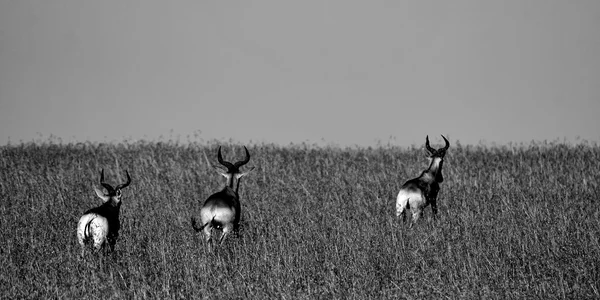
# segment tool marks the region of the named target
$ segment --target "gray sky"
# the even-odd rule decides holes
[[[375,145],[377,141],[399,145],[423,144],[425,135],[436,136],[431,142],[441,143],[440,133],[464,144],[497,143],[560,139],[600,141],[600,33],[600,0],[530,0],[378,1],[158,1],[0,0],[0,144],[57,136],[65,141],[114,141],[179,137],[183,141],[201,131],[200,138],[282,143],[320,142],[344,145]]]

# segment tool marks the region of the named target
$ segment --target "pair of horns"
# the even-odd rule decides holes
[[[428,136],[426,136],[426,146],[427,150],[431,152],[435,152],[437,150],[435,149],[434,149],[430,146]],[[448,140],[442,135],[441,135],[445,142],[445,147],[442,149],[445,151],[449,148],[450,144]]]
[[[221,152],[221,145],[220,147],[219,145],[217,158],[219,163],[227,168],[230,173],[238,172],[240,167],[248,163],[250,159],[250,155],[248,149],[244,145],[245,153],[245,159],[237,162],[233,163],[226,161],[224,161]]]
[[[104,171],[102,168],[101,173],[100,182],[101,184],[109,193],[114,191],[122,189],[126,187],[131,183],[131,179],[129,174],[127,170],[126,169],[127,181],[128,182],[117,185],[114,189],[110,184],[104,182]]]

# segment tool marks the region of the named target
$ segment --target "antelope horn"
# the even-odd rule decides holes
[[[104,182],[104,171],[102,168],[101,172],[100,183],[109,193],[113,191],[114,190],[112,186]]]
[[[218,154],[217,159],[218,157],[218,162],[229,169],[230,169],[235,166],[231,163],[227,161],[224,161],[222,157],[221,150],[221,146],[219,146],[218,150]]]
[[[444,138],[445,144],[444,150],[447,150],[449,148],[450,144],[448,140],[442,135],[443,140]]]
[[[248,163],[250,159],[250,155],[248,150],[245,145],[244,147],[245,151],[245,159],[237,162],[233,165],[237,168],[238,168]]]
[[[127,181],[127,182],[119,185],[115,188],[117,189],[122,189],[128,186],[131,182],[131,178],[127,170],[126,169]]]
[[[428,136],[426,136],[426,145],[425,143],[426,149],[431,153],[435,153],[433,152],[437,151],[430,146]]]

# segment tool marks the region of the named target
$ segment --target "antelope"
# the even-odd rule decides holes
[[[428,136],[426,138],[426,148],[430,154],[429,158],[430,162],[429,166],[426,170],[422,171],[419,177],[409,180],[403,184],[398,194],[396,201],[396,217],[402,216],[404,222],[406,218],[406,209],[412,210],[412,222],[410,228],[421,217],[425,208],[431,204],[433,215],[435,219],[438,212],[436,199],[440,189],[440,185],[443,181],[442,169],[444,156],[450,145],[448,140],[442,135],[446,145],[443,148],[435,149],[430,146]]]
[[[100,176],[100,184],[107,190],[106,195],[101,189],[94,187],[97,196],[102,199],[104,203],[100,206],[87,210],[79,220],[77,227],[77,235],[78,241],[81,246],[81,256],[84,256],[86,245],[90,244],[98,251],[101,249],[107,250],[105,245],[108,245],[111,252],[114,251],[114,247],[119,234],[120,224],[119,215],[121,204],[122,189],[126,187],[131,183],[131,179],[127,170],[127,182],[118,185],[114,188],[110,185],[104,182],[104,170],[102,169]]]
[[[245,159],[234,163],[223,160],[220,146],[217,154],[218,162],[226,168],[226,172],[220,168],[209,163],[216,171],[227,179],[227,184],[222,190],[208,197],[200,210],[200,225],[198,225],[196,216],[191,218],[192,226],[196,232],[203,231],[207,242],[211,240],[213,228],[221,230],[219,241],[221,245],[230,232],[237,229],[239,224],[241,207],[238,192],[241,178],[252,171],[254,167],[245,172],[241,172],[239,168],[248,163],[250,159],[250,155],[247,148],[244,145],[245,153]]]

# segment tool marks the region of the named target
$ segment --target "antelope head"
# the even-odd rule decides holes
[[[224,170],[217,166],[211,165],[216,171],[227,179],[227,184],[230,188],[234,188],[234,181],[237,181],[236,193],[239,187],[239,179],[252,171],[254,167],[245,172],[241,172],[240,168],[249,162],[250,156],[248,149],[244,146],[245,154],[245,159],[232,163],[224,160],[221,153],[221,146],[219,146],[217,156],[218,162],[227,169]]]
[[[431,147],[429,141],[428,136],[426,136],[426,142],[425,146],[429,153],[430,165],[428,170],[432,171],[435,176],[435,180],[440,183],[444,181],[442,173],[443,160],[446,154],[446,152],[450,145],[449,141],[442,135],[445,142],[445,146],[441,148],[437,149]]]
[[[429,140],[427,135],[426,138],[426,145],[425,143],[426,148],[430,154],[430,158],[433,158],[438,157],[443,159],[446,153],[446,152],[450,145],[448,140],[442,135],[442,139],[443,138],[445,142],[445,146],[441,148],[437,149],[432,148],[430,145]]]
[[[100,179],[100,184],[106,189],[107,193],[105,193],[100,189],[94,186],[94,189],[98,197],[102,199],[104,203],[109,203],[113,206],[119,206],[121,203],[121,198],[122,194],[121,189],[127,187],[131,182],[131,177],[126,169],[127,181],[124,183],[120,184],[113,188],[112,186],[104,181],[104,173],[102,168]]]

